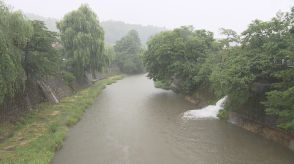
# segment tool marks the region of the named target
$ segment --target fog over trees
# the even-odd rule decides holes
[[[134,30],[138,31],[138,34],[143,45],[144,44],[145,45],[148,39],[155,34],[165,30],[165,28],[153,26],[145,26],[137,24],[131,24],[120,21],[115,21],[111,20],[109,21],[103,21],[101,22],[101,26],[103,27],[105,34],[105,42],[108,44],[113,45],[124,36],[131,30]],[[27,13],[26,16],[27,17],[32,20],[39,20],[44,22],[44,23],[50,31],[58,32],[59,31],[57,27],[56,26],[56,22],[57,24],[58,20],[53,18],[48,18],[40,16],[35,14]]]

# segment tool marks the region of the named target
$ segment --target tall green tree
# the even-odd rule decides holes
[[[26,78],[24,70],[22,66],[22,57],[23,53],[22,49],[25,47],[30,38],[32,34],[32,27],[30,23],[24,17],[20,12],[11,12],[5,4],[0,0],[0,88],[1,92],[0,93],[0,103],[2,103],[4,98],[13,96],[13,95],[24,87],[24,82]]]
[[[200,72],[201,66],[206,60],[210,53],[214,52],[216,48],[215,41],[213,37],[213,33],[203,30],[195,30],[191,27],[184,27],[169,31],[163,32],[151,38],[147,44],[148,48],[144,56],[144,60],[146,68],[148,72],[148,76],[156,81],[161,81],[166,84],[176,85],[176,90],[180,92],[186,93],[190,93],[198,88],[202,87],[206,82],[208,78],[204,73]]]
[[[116,58],[116,54],[113,47],[114,46],[108,45],[106,46],[105,47],[105,51],[104,49],[105,57],[106,57],[105,60],[106,60],[105,63],[107,68],[111,67],[111,65],[115,63]]]
[[[59,70],[59,64],[61,63],[61,59],[56,49],[52,47],[52,44],[57,41],[56,35],[58,35],[56,33],[49,31],[43,22],[34,20],[36,21],[31,21],[31,24],[33,28],[33,34],[30,39],[27,43],[23,50],[24,51],[22,63],[24,69],[27,75],[27,76],[31,76],[35,78],[39,78],[42,76],[55,73]]]
[[[103,54],[104,46],[104,32],[99,22],[96,14],[86,5],[82,5],[80,8],[65,15],[63,19],[57,25],[57,26],[61,33],[61,37],[62,43],[64,47],[65,53],[65,57],[69,64],[71,70],[75,75],[76,77],[81,78],[85,77],[86,70],[92,73],[93,78],[95,78],[95,72],[101,70],[104,64],[104,52]]]
[[[279,32],[266,47],[271,52],[275,53],[276,55],[272,57],[276,64],[276,69],[274,69],[272,75],[275,79],[272,87],[270,91],[266,93],[266,101],[263,102],[266,108],[266,113],[274,116],[278,118],[278,125],[280,128],[294,130],[294,70],[293,68],[294,60],[294,9],[293,7],[290,13],[279,13],[272,21],[273,24],[275,24],[275,28],[279,27]],[[291,68],[290,66],[291,62],[293,62]],[[277,63],[276,61],[281,61]]]
[[[16,94],[24,91],[27,78],[40,78],[43,76],[56,72],[57,66],[60,59],[54,48],[52,48],[52,44],[56,39],[56,35],[53,33],[48,31],[42,22],[36,21],[31,21],[25,18],[21,12],[16,12],[10,11],[8,7],[0,0],[0,91],[0,104],[3,102],[4,98],[11,98]]]
[[[141,43],[138,34],[138,32],[134,30],[130,30],[127,35],[120,40],[115,43],[114,49],[116,53],[117,61],[118,66],[123,73],[130,73],[130,74],[143,72],[143,63],[142,58],[140,55],[142,52]]]
[[[252,117],[261,120],[268,114],[274,116],[277,120],[279,127],[286,129],[294,129],[294,110],[293,101],[294,73],[293,68],[286,65],[294,61],[293,36],[294,27],[293,18],[293,10],[289,13],[278,13],[276,17],[269,21],[264,21],[256,20],[251,23],[246,30],[242,33],[240,45],[222,50],[223,62],[215,67],[210,77],[211,82],[216,91],[221,95],[229,95],[229,100],[226,109],[238,111],[245,109],[248,111],[241,111]]]

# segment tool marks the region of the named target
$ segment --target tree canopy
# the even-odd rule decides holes
[[[56,62],[58,59],[58,55],[52,47],[52,44],[56,38],[54,34],[48,31],[42,22],[36,21],[30,21],[25,18],[21,12],[13,12],[0,0],[0,91],[0,104],[6,98],[14,96],[17,93],[23,91],[25,87],[25,83],[29,76],[39,77],[53,73],[57,69]]]
[[[115,43],[114,49],[116,53],[116,56],[117,64],[120,69],[123,73],[133,74],[134,73],[139,73],[143,72],[143,64],[142,59],[140,55],[142,51],[141,44],[140,40],[138,36],[138,32],[134,30],[130,30],[127,35],[120,40]]]
[[[293,12],[290,13],[280,13],[270,21],[265,21],[255,20],[249,25],[248,29],[243,32],[241,36],[241,46],[234,47],[229,50],[224,50],[223,54],[226,59],[223,64],[215,69],[211,77],[212,82],[218,90],[219,94],[229,94],[229,99],[228,108],[232,110],[237,109],[241,106],[251,101],[257,100],[257,103],[265,105],[261,107],[260,111],[254,111],[272,115],[278,118],[279,127],[287,129],[294,129],[294,114],[293,97],[294,75],[293,67],[286,66],[294,60],[293,51]],[[261,85],[263,94],[256,94],[256,85]]]
[[[148,72],[148,76],[156,81],[162,81],[168,84],[177,83],[177,90],[185,93],[189,93],[199,87],[203,86],[207,78],[206,75],[201,73],[201,66],[209,55],[214,52],[217,47],[215,41],[213,37],[213,33],[203,30],[195,30],[191,27],[182,27],[171,31],[163,32],[151,38],[147,44],[148,45],[148,49],[144,55],[144,59],[146,68]]]
[[[82,5],[80,8],[65,15],[63,19],[57,24],[59,31],[60,29],[62,43],[64,47],[65,53],[65,57],[71,70],[75,75],[77,77],[82,79],[85,75],[86,71],[91,72],[95,79],[95,72],[101,70],[105,63],[105,57],[103,52],[104,48],[104,32],[101,26],[95,13],[86,5]]]
[[[24,68],[27,75],[34,76],[40,76],[45,75],[56,72],[58,69],[61,60],[57,50],[52,47],[52,44],[57,41],[56,35],[58,35],[56,33],[48,31],[47,27],[45,26],[43,22],[39,21],[31,21],[31,24],[33,28],[33,34],[24,49],[23,60],[23,68]]]
[[[215,40],[212,33],[204,30],[194,30],[190,27],[184,27],[170,31],[163,32],[150,39],[148,43],[148,48],[144,56],[144,61],[149,77],[156,81],[160,81],[159,86],[164,88],[176,86],[176,91],[188,94],[196,92],[204,86],[207,90],[213,90],[217,98],[228,94],[228,99],[225,109],[239,112],[262,122],[265,117],[271,116],[276,119],[277,126],[284,129],[294,129],[294,110],[293,101],[294,73],[293,65],[294,57],[294,26],[293,22],[294,18],[294,7],[290,13],[278,13],[276,17],[269,21],[254,20],[241,35],[229,29],[222,29],[221,31],[225,38],[220,40]]]

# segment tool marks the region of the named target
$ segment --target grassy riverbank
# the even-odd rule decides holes
[[[121,76],[115,76],[98,81],[92,86],[79,92],[72,96],[62,99],[59,104],[54,104],[44,103],[36,107],[34,111],[27,114],[15,124],[6,123],[4,124],[0,124],[0,133],[8,132],[14,131],[9,136],[0,143],[0,163],[32,163],[45,164],[49,163],[54,156],[56,150],[60,149],[69,127],[77,123],[87,108],[92,104],[99,93],[104,89],[106,85],[110,84],[122,78]]]

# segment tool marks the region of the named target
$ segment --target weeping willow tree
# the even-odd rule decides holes
[[[52,44],[56,39],[56,34],[48,31],[43,22],[37,21],[31,21],[25,18],[21,12],[13,12],[0,0],[0,104],[2,104],[4,99],[13,97],[16,94],[23,92],[26,86],[25,84],[27,79],[40,78],[49,74],[56,72],[60,59],[58,54],[54,48],[52,48]]]
[[[24,17],[21,13],[17,12],[12,12],[8,9],[4,3],[0,1],[0,105],[6,97],[12,96],[24,86],[24,82],[26,78],[24,70],[22,66],[22,56],[23,52],[22,50],[26,45],[28,41],[32,34],[32,27],[28,21]]]
[[[101,70],[105,64],[105,57],[103,52],[104,48],[104,32],[101,26],[95,13],[86,5],[82,5],[79,9],[71,12],[64,16],[63,20],[58,23],[57,26],[61,33],[61,37],[62,43],[64,47],[65,53],[65,57],[70,68],[77,78],[83,78],[88,70],[92,73],[93,78],[95,78],[95,72]]]

